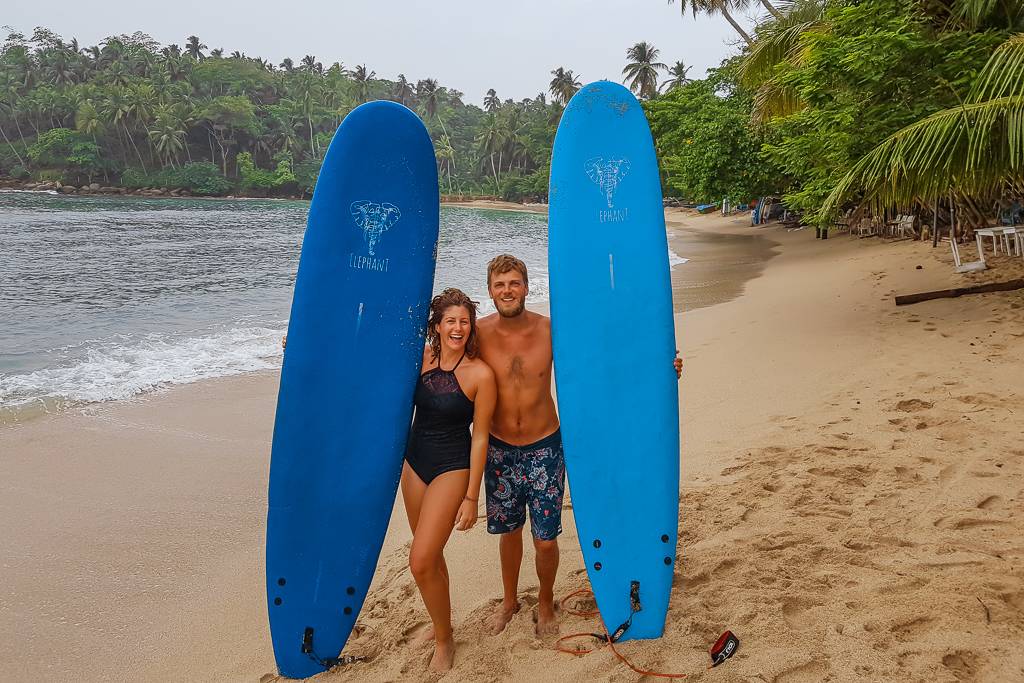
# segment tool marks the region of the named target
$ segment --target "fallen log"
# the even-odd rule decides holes
[[[1016,279],[1011,281],[991,283],[951,289],[896,296],[894,301],[897,306],[907,305],[940,298],[955,298],[963,295],[1015,290],[1024,288],[1024,279]]]

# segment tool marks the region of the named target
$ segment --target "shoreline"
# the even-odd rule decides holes
[[[297,201],[310,202],[312,198],[304,195],[274,196],[263,196],[240,193],[227,195],[196,195],[187,190],[160,188],[130,188],[118,185],[106,185],[98,183],[82,186],[78,186],[51,181],[21,181],[9,178],[0,178],[0,191],[43,193],[71,197],[116,197],[176,199],[213,200],[233,201],[239,200]],[[531,204],[511,202],[495,199],[489,196],[473,197],[441,195],[440,205],[446,206],[540,213],[547,213],[547,204]]]
[[[708,646],[727,627],[745,644],[724,667],[733,678],[894,679],[950,677],[1013,678],[1024,669],[1024,655],[999,645],[1024,639],[1020,501],[1024,496],[1024,448],[1019,441],[1019,373],[1009,372],[1024,319],[1024,292],[977,295],[895,308],[891,296],[965,281],[952,272],[948,250],[843,238],[819,241],[772,227],[754,229],[730,218],[680,216],[683,230],[763,236],[774,254],[733,299],[676,314],[677,335],[685,362],[681,389],[682,469],[678,579],[663,640],[625,643],[618,649],[643,668],[687,673],[704,681]],[[115,671],[137,680],[256,680],[274,669],[265,614],[262,562],[266,481],[277,372],[266,371],[182,386],[127,402],[101,404],[0,429],[0,464],[8,474],[0,488],[0,515],[22,521],[0,540],[7,567],[10,622],[0,620],[0,652],[12,677],[58,680],[109,677]],[[500,591],[495,541],[479,526],[448,544],[457,642],[456,668],[444,680],[544,679],[556,672],[567,679],[618,680],[627,670],[605,651],[574,659],[533,636],[530,610],[537,594],[528,547],[521,579],[522,610],[500,636],[485,636],[480,623]],[[360,622],[364,630],[345,649],[373,660],[327,673],[324,680],[390,680],[420,677],[429,653],[406,644],[427,619],[406,568],[408,532],[399,501]],[[566,511],[556,598],[585,585],[571,511]],[[593,630],[594,621],[563,615],[562,633]],[[982,277],[1000,277],[1015,265],[1006,260]],[[45,645],[56,636],[66,645],[55,654]]]

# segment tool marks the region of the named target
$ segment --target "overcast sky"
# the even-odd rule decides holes
[[[692,66],[691,77],[699,77],[733,51],[737,36],[723,18],[681,16],[678,5],[668,6],[664,0],[520,0],[509,2],[486,0],[304,0],[271,3],[260,0],[181,0],[177,2],[49,0],[49,2],[6,2],[0,22],[29,35],[35,26],[44,25],[68,39],[76,36],[82,45],[94,45],[107,36],[142,30],[163,44],[176,43],[183,46],[188,35],[195,34],[211,48],[222,47],[226,53],[237,50],[278,63],[288,55],[298,62],[304,54],[313,54],[326,66],[337,60],[349,67],[364,63],[382,78],[394,79],[402,72],[412,81],[432,76],[445,86],[465,92],[467,102],[480,103],[487,89],[494,87],[502,98],[527,98],[547,89],[551,70],[560,66],[574,70],[584,83],[603,78],[620,80],[627,47],[644,40],[661,49],[660,60],[670,65],[679,59]],[[752,16],[742,20],[750,26]]]

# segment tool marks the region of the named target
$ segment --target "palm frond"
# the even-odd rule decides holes
[[[782,18],[766,22],[760,27],[755,40],[741,64],[739,73],[741,83],[750,88],[756,88],[770,78],[779,64],[785,61],[799,62],[804,50],[803,35],[822,26],[823,5],[819,0],[809,0],[793,3],[785,9]]]
[[[862,158],[840,182],[822,207],[822,215],[833,215],[843,203],[859,194],[863,202],[878,211],[889,206],[908,206],[917,201],[929,201],[954,191],[958,194],[982,198],[996,196],[1008,185],[1024,182],[1024,93],[967,104],[938,112],[895,133]]]
[[[754,125],[762,125],[774,118],[784,117],[796,113],[806,106],[795,89],[782,83],[777,79],[771,79],[762,84],[755,93],[751,114],[751,120]]]
[[[998,47],[983,68],[968,98],[971,102],[979,102],[989,99],[1024,94],[1024,32],[1012,36]]]

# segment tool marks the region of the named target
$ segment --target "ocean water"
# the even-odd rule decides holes
[[[126,197],[67,197],[45,193],[1,192],[0,203],[0,424],[27,412],[51,411],[82,403],[122,399],[165,386],[278,367],[281,360],[280,339],[285,330],[309,203],[267,200],[154,199]],[[486,294],[486,262],[497,253],[511,252],[528,263],[532,303],[545,303],[548,297],[546,216],[536,214],[443,207],[435,289],[458,286],[480,302],[482,313],[494,310]],[[686,261],[670,252],[673,265]]]

